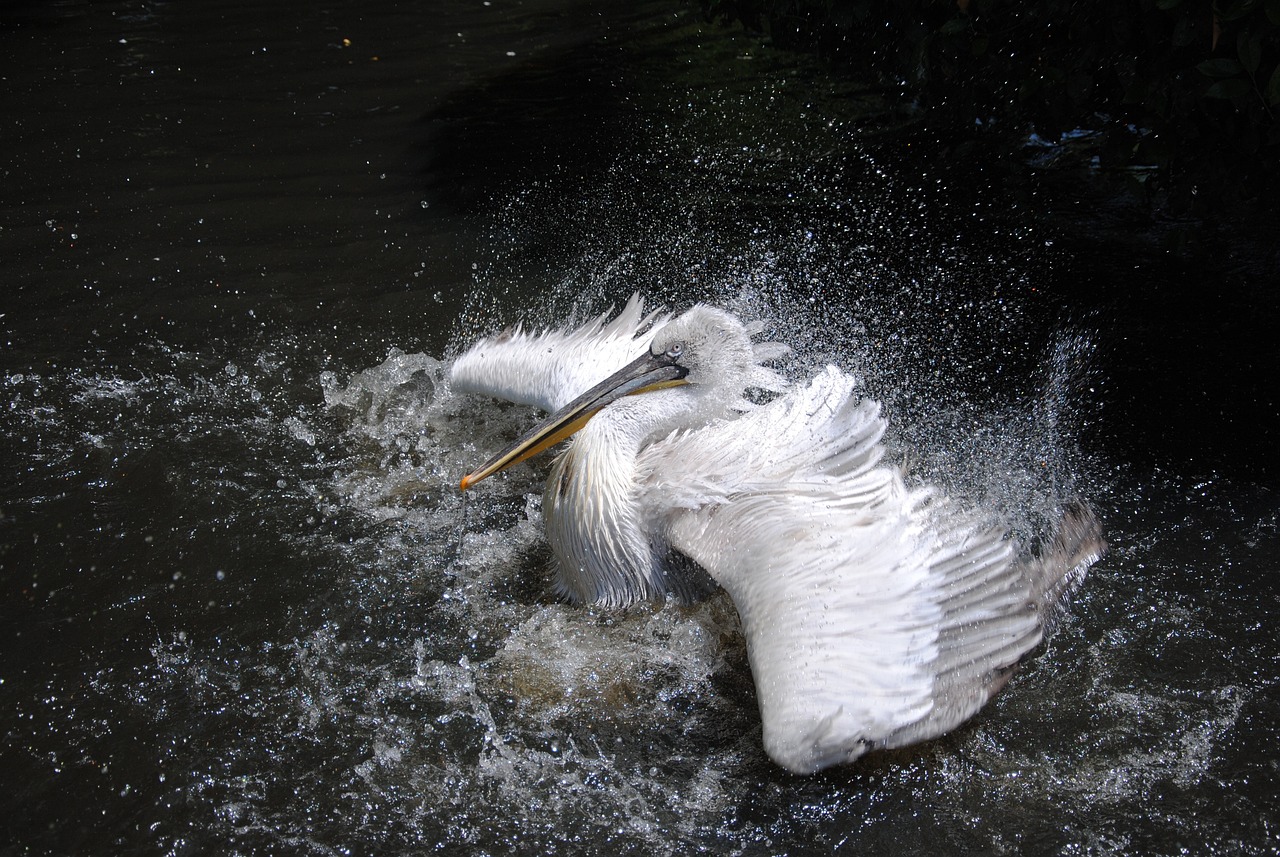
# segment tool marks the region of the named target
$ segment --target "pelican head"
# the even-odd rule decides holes
[[[713,388],[736,387],[738,392],[749,382],[750,371],[757,364],[748,330],[739,320],[724,311],[703,305],[697,305],[656,333],[649,347],[649,357],[658,358],[660,354],[685,369],[685,383],[701,386],[704,390]]]

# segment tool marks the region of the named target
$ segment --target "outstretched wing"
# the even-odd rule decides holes
[[[982,527],[927,490],[908,491],[897,469],[880,464],[883,423],[876,403],[854,399],[852,378],[831,367],[810,385],[733,421],[675,435],[646,449],[639,462],[648,512],[662,522],[670,544],[702,565],[729,593],[739,611],[758,693],[766,750],[778,764],[799,773],[851,760],[871,748],[903,745],[938,736],[974,714],[1003,684],[1018,659],[1040,641],[1043,631],[1038,595],[1053,589],[1034,578],[1043,571],[1038,564],[1015,564],[1012,546],[999,532]]]
[[[631,297],[622,311],[610,321],[608,311],[580,328],[526,333],[518,326],[481,340],[456,359],[449,372],[453,388],[460,392],[476,392],[553,412],[639,355],[654,333],[670,319],[669,313],[645,312],[643,299],[637,294]]]

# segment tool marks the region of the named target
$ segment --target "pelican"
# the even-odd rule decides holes
[[[799,774],[854,760],[871,749],[900,747],[940,736],[974,715],[1001,687],[1056,620],[1067,595],[1105,550],[1095,517],[1080,503],[1066,508],[1054,537],[1036,553],[1020,554],[1011,538],[929,487],[910,488],[899,469],[883,462],[880,404],[854,395],[855,379],[831,365],[803,386],[790,386],[768,363],[788,352],[782,344],[752,342],[761,329],[715,307],[697,304],[679,316],[647,311],[635,295],[614,319],[605,314],[580,328],[527,333],[519,327],[480,341],[455,360],[449,374],[454,391],[482,393],[539,408],[552,414],[461,481],[462,489],[574,436],[552,467],[543,498],[547,535],[556,560],[555,591],[571,601],[616,606],[672,595],[695,598],[706,575],[728,592],[738,612],[756,687],[765,751],[779,766]],[[756,405],[744,395],[753,389],[775,397]]]

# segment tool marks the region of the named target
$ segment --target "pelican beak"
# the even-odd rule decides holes
[[[537,454],[567,438],[579,430],[599,411],[621,397],[685,384],[688,370],[666,354],[655,355],[647,352],[595,386],[527,432],[511,445],[461,480],[460,487],[465,490],[485,478]]]

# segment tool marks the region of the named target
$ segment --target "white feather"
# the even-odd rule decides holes
[[[668,313],[656,311],[645,313],[643,298],[634,293],[618,316],[609,321],[609,311],[577,329],[558,329],[529,334],[517,326],[479,341],[454,361],[450,371],[451,385],[456,392],[479,393],[552,412],[641,353],[654,332],[671,320]]]
[[[1081,506],[1066,514],[1060,539],[1043,556],[1015,562],[1014,544],[930,489],[908,490],[898,469],[882,463],[883,422],[877,403],[856,398],[853,378],[833,366],[765,406],[751,407],[741,395],[750,387],[781,391],[785,382],[759,362],[783,354],[775,343],[751,344],[750,330],[729,314],[699,305],[677,319],[645,314],[636,297],[612,323],[602,317],[581,329],[484,341],[461,357],[453,372],[456,385],[554,409],[598,382],[648,345],[652,354],[681,353],[688,384],[619,399],[594,416],[553,468],[544,500],[549,539],[558,561],[556,590],[571,599],[616,605],[695,588],[679,568],[664,562],[672,548],[697,562],[734,599],[746,636],[769,756],[792,772],[807,772],[854,759],[871,748],[898,746],[938,736],[972,716],[1003,684],[1018,660],[1040,641],[1063,596],[1104,549],[1095,519]]]

